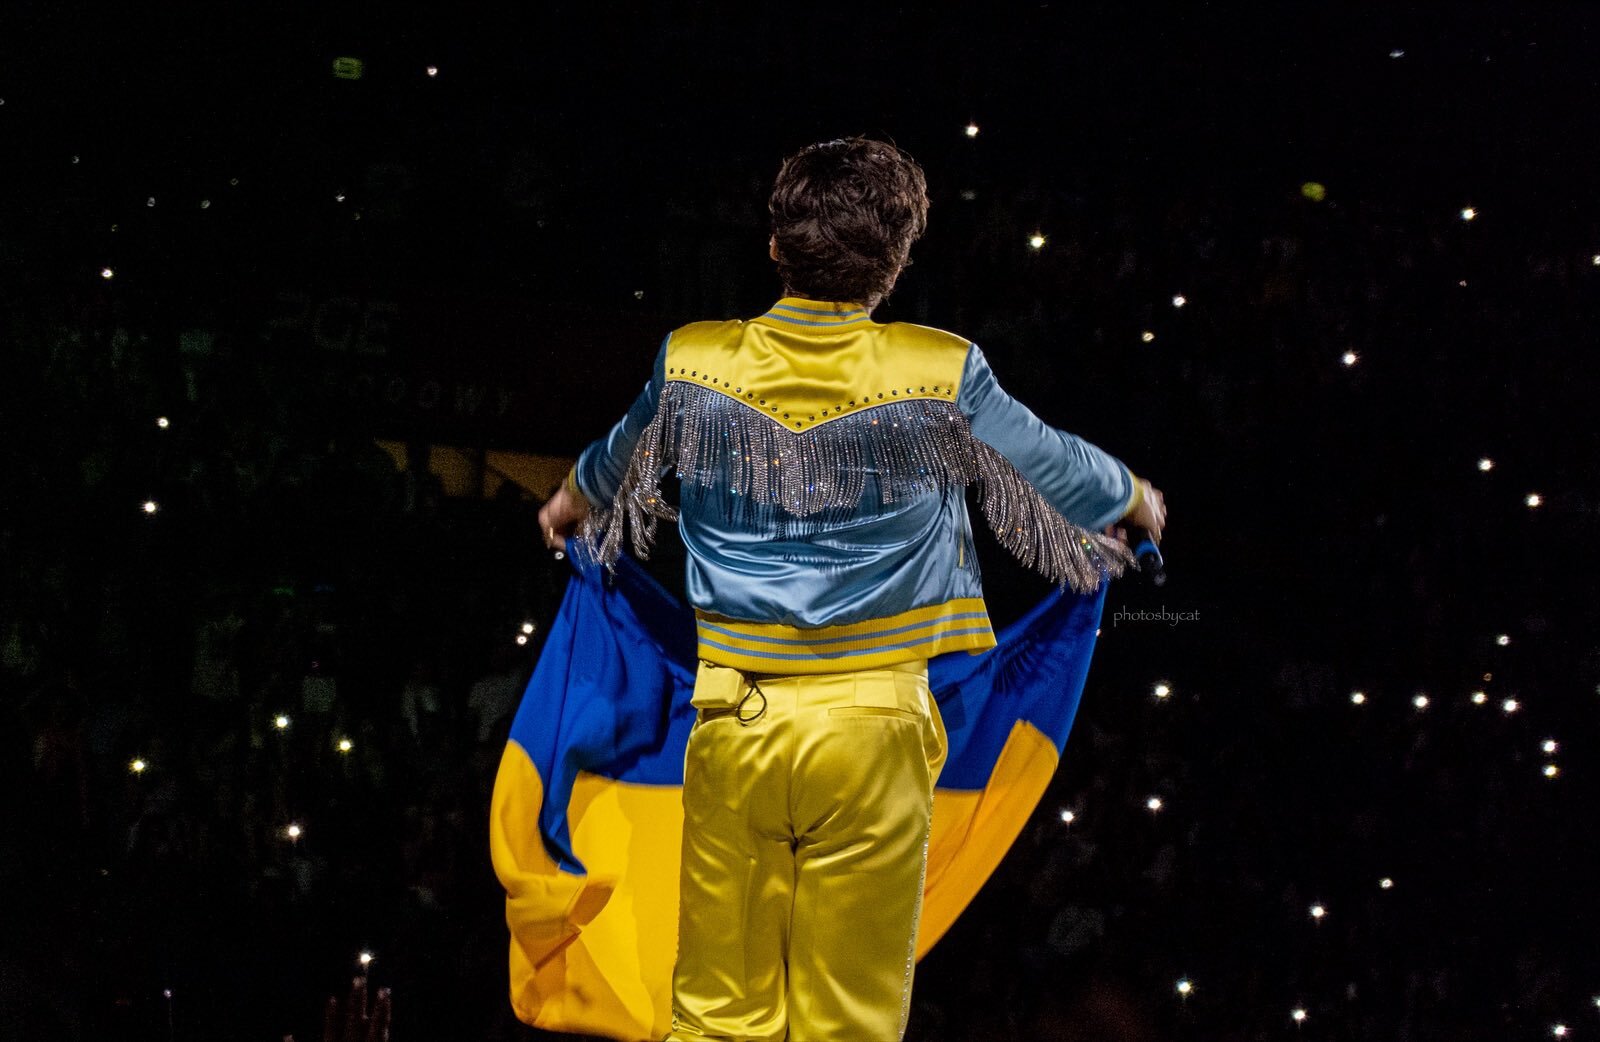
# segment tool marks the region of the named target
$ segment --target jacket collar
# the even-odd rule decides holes
[[[794,332],[825,335],[839,329],[855,330],[865,328],[872,324],[868,310],[860,304],[848,302],[832,302],[784,296],[756,321]]]

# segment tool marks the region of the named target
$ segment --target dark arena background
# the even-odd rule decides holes
[[[1600,53],[1593,4],[1486,4],[1001,3],[968,7],[509,4],[493,6],[10,3],[0,15],[0,737],[0,1037],[21,1040],[268,1040],[321,1038],[323,1004],[361,975],[392,991],[396,1040],[534,1039],[509,1012],[503,894],[488,863],[487,800],[509,723],[568,572],[542,548],[535,515],[572,460],[637,394],[663,333],[687,320],[758,315],[781,291],[767,258],[766,195],[783,154],[852,132],[893,138],[926,167],[934,206],[913,264],[877,317],[956,329],[983,346],[1003,383],[1044,418],[1114,452],[1168,495],[1167,585],[1115,582],[1081,712],[1053,787],[985,890],[918,969],[908,1040],[1512,1040],[1600,1038],[1595,829],[1600,692],[1593,542],[1600,509],[1596,320],[1600,305]],[[1008,622],[1047,592],[992,542],[980,548],[992,609]],[[652,569],[674,583],[682,554],[669,537]]]

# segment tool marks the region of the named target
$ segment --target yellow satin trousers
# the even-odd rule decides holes
[[[669,1040],[832,1042],[898,1042],[906,1028],[935,782],[946,757],[946,735],[928,685],[926,660],[886,668],[824,675],[755,676],[702,661],[693,697],[699,713],[686,748],[679,935]]]

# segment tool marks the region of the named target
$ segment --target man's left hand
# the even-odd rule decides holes
[[[540,511],[538,518],[545,544],[552,550],[561,551],[565,550],[566,539],[572,535],[576,528],[589,514],[590,506],[586,498],[580,494],[575,494],[564,484],[551,498]]]

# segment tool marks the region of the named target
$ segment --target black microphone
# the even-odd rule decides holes
[[[1141,574],[1153,585],[1159,587],[1165,584],[1166,578],[1163,558],[1157,545],[1150,532],[1142,527],[1130,526],[1127,530],[1129,541],[1132,546]]]

